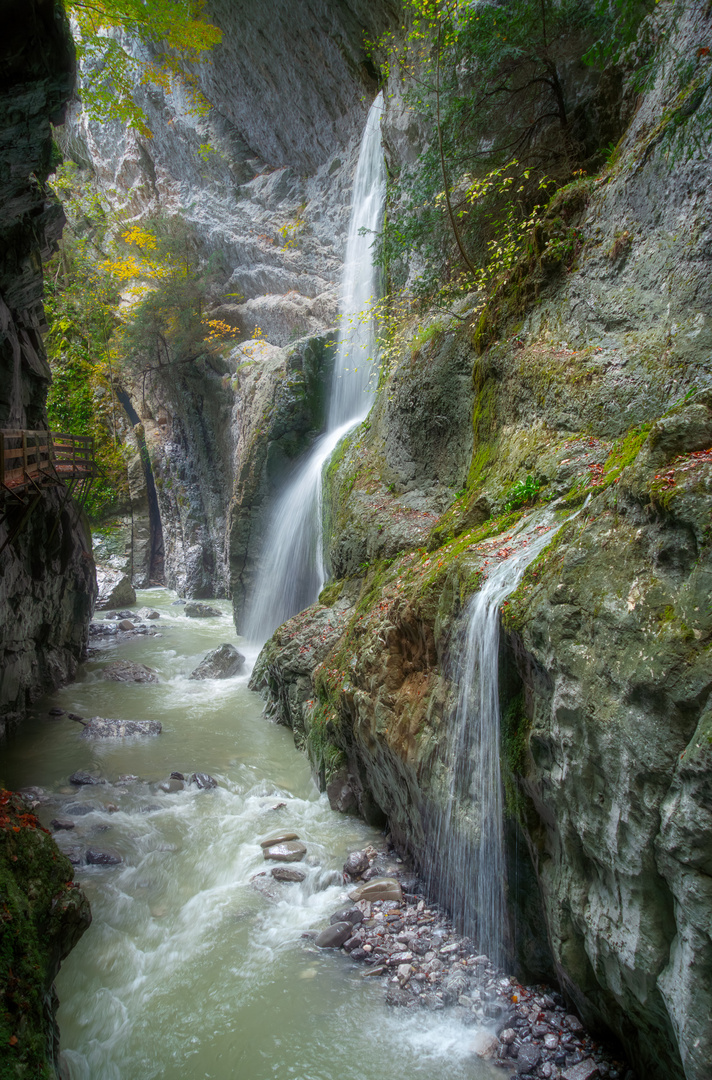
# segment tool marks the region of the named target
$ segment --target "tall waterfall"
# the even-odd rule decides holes
[[[380,127],[383,99],[380,92],[370,109],[361,144],[353,189],[349,230],[342,284],[339,339],[327,415],[326,432],[316,441],[306,458],[300,463],[272,509],[247,620],[245,635],[255,642],[263,642],[278,625],[315,601],[325,581],[322,527],[322,470],[341,438],[369,413],[374,393],[372,381],[376,343],[371,307],[379,292],[379,270],[373,263],[372,243],[381,221],[385,196],[385,170]]]
[[[506,872],[504,850],[502,788],[500,761],[499,645],[500,608],[505,598],[516,589],[527,567],[551,540],[558,528],[549,509],[545,517],[536,514],[514,540],[515,552],[490,570],[481,588],[470,600],[465,613],[466,633],[455,675],[458,697],[444,765],[445,786],[428,858],[431,886],[438,891],[460,925],[475,936],[478,947],[500,966],[504,959],[505,895]]]

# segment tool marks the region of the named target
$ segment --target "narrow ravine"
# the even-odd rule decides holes
[[[348,896],[340,870],[348,853],[369,843],[384,849],[384,838],[359,820],[334,813],[311,779],[307,759],[295,749],[290,732],[264,720],[261,699],[247,689],[247,671],[227,680],[191,681],[188,676],[209,649],[234,638],[226,602],[212,602],[224,615],[192,620],[168,590],[154,589],[139,593],[139,603],[159,611],[155,635],[122,633],[94,639],[97,649],[77,681],[39,703],[5,755],[5,773],[13,788],[35,787],[41,823],[73,822],[73,828],[54,831],[59,845],[77,861],[76,875],[91,900],[93,924],[63,966],[58,982],[63,1055],[70,1080],[194,1080],[201,1078],[259,1080],[285,1075],[310,1080],[377,1078],[404,1068],[411,1076],[456,1080],[492,1076],[495,1071],[473,1054],[477,1031],[439,1013],[407,1013],[387,1007],[379,980],[362,979],[363,969],[340,952],[319,951],[302,933],[323,927]],[[298,834],[307,846],[304,883],[280,883],[269,877],[253,878],[266,869],[259,840],[285,828]],[[88,740],[67,714],[160,720],[164,732],[153,738]],[[148,665],[158,674],[159,683],[124,685],[100,677],[107,662],[120,658]],[[211,774],[219,784],[213,790],[167,783],[171,772]],[[118,865],[86,865],[87,848],[121,857]],[[80,769],[106,783],[78,786],[68,781]],[[66,710],[60,718],[48,716],[49,708]]]

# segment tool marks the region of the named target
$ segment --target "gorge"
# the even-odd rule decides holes
[[[107,289],[115,365],[92,384],[96,411],[126,475],[108,520],[91,522],[58,486],[3,503],[0,533],[2,783],[35,804],[2,803],[0,870],[16,927],[43,944],[37,987],[18,990],[7,976],[11,922],[3,921],[2,1080],[30,1060],[66,1078],[223,1075],[376,1076],[399,1066],[421,1076],[613,1077],[612,1057],[595,1059],[522,1025],[521,984],[558,996],[527,1024],[576,1013],[630,1076],[706,1080],[712,1059],[712,672],[710,240],[710,8],[692,1],[638,9],[625,42],[596,49],[603,8],[550,6],[539,49],[567,120],[542,121],[537,67],[517,68],[524,47],[526,3],[446,7],[352,1],[258,4],[209,0],[203,14],[223,32],[207,64],[183,63],[184,80],[132,85],[150,135],[116,119],[101,120],[75,95],[71,33],[54,2],[34,0],[8,24],[2,80],[1,424],[4,431],[45,429],[73,340],[45,270],[46,332],[42,268],[60,237],[63,213],[46,179],[64,156],[65,261],[86,242],[95,268],[133,261],[133,275]],[[353,849],[373,850],[379,874],[403,878],[408,906],[448,910],[473,953],[452,936],[466,986],[450,1001],[406,940],[412,972],[361,979],[356,963],[301,939],[347,900],[340,865]],[[203,331],[150,354],[133,347],[129,292],[150,280],[191,284],[171,311],[195,305]],[[280,830],[308,847],[301,881],[265,876],[259,839]],[[162,722],[160,737],[92,741],[69,714]],[[496,73],[513,80],[514,100],[497,98],[482,135],[480,86],[487,87],[486,19],[507,17],[507,37],[493,31]],[[230,640],[248,658],[227,680],[188,677],[205,652]],[[87,904],[44,827],[69,816],[73,828],[51,828],[91,900],[94,921],[59,973],[61,1059],[55,1034],[53,978],[89,921]],[[471,971],[480,952],[506,972],[509,1004],[492,1007]],[[371,131],[370,189],[387,200],[359,220],[357,161]],[[118,658],[155,668],[156,685],[111,684],[101,672]],[[129,591],[94,617],[95,562]],[[344,357],[345,326],[364,330],[360,363]],[[339,287],[355,242],[370,268]],[[467,1032],[483,1029],[501,1038],[484,1058]],[[359,368],[355,397],[343,410],[344,367]],[[155,56],[155,42],[119,37],[138,58]],[[87,864],[85,846],[105,848],[121,862]],[[192,619],[180,601],[208,602],[214,614]],[[61,865],[39,882],[40,847]],[[95,76],[80,55],[78,93]],[[500,140],[518,140],[516,154],[494,157]],[[66,785],[82,769],[102,785]],[[190,88],[197,85],[211,108],[195,110]],[[401,1009],[383,1005],[380,981]]]

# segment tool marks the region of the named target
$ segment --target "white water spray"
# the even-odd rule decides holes
[[[506,868],[505,864],[500,746],[499,661],[500,606],[518,586],[527,567],[551,541],[563,521],[554,526],[550,509],[545,516],[536,515],[513,540],[514,553],[492,569],[466,609],[466,634],[455,677],[458,697],[445,763],[446,787],[429,854],[431,888],[439,893],[459,924],[475,936],[478,948],[500,967],[504,961]]]
[[[385,195],[385,172],[380,127],[383,98],[380,92],[370,109],[361,144],[354,182],[340,309],[340,332],[324,435],[317,440],[304,461],[298,467],[272,509],[246,624],[246,637],[261,644],[280,624],[315,601],[325,581],[322,527],[322,470],[341,438],[368,415],[374,397],[373,373],[376,344],[371,307],[379,292],[379,270],[373,263],[372,244],[380,225]]]

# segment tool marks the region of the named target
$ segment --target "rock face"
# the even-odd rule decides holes
[[[50,375],[40,334],[46,327],[42,302],[42,258],[49,255],[64,222],[61,207],[46,194],[45,183],[51,156],[51,122],[61,123],[64,105],[73,87],[73,49],[67,26],[50,0],[35,0],[5,22],[0,52],[0,392],[0,428],[37,429],[46,427],[45,398]],[[62,490],[45,490],[28,517],[24,517],[33,498],[26,496],[24,506],[3,491],[0,501],[0,734],[22,718],[29,701],[72,676],[85,652],[88,622],[96,587],[88,526],[74,504],[64,504]]]
[[[102,738],[118,738],[134,736],[159,735],[163,729],[160,721],[124,721],[94,717],[87,722],[80,737],[87,739]]]
[[[707,223],[710,214],[709,127],[690,104],[676,112],[677,152],[666,141],[667,103],[678,99],[662,64],[656,84],[638,105],[615,166],[598,181],[581,181],[557,195],[548,228],[578,229],[582,248],[567,260],[523,267],[516,294],[500,296],[468,326],[445,317],[433,338],[396,365],[371,416],[347,441],[328,473],[329,556],[335,580],[318,603],[279,629],[258,659],[251,684],[267,693],[273,718],[294,728],[296,743],[308,749],[323,785],[349,791],[364,816],[382,812],[395,839],[426,869],[437,864],[437,813],[452,796],[445,776],[464,610],[481,580],[516,548],[516,529],[532,502],[558,499],[577,514],[533,563],[504,608],[500,655],[501,759],[504,778],[510,890],[510,948],[532,977],[556,979],[587,1024],[611,1031],[621,1040],[641,1076],[704,1080],[712,1060],[709,838],[712,785],[711,557],[709,525],[712,508],[712,384]],[[691,54],[710,13],[696,5],[678,21],[672,48]],[[470,790],[454,793],[453,820],[470,821]]]
[[[59,1033],[55,1019],[57,999],[53,984],[61,963],[91,923],[89,904],[81,889],[74,883],[71,865],[19,796],[1,792],[0,797],[0,886],[4,915],[0,937],[2,960],[0,967],[0,993],[3,1003],[0,1024],[3,1069],[16,1075],[44,1075],[47,1068],[55,1072],[58,1068]]]
[[[107,566],[103,566],[97,569],[97,577],[98,593],[95,608],[101,610],[108,610],[132,605],[136,603],[136,594],[129,576],[121,571]]]

